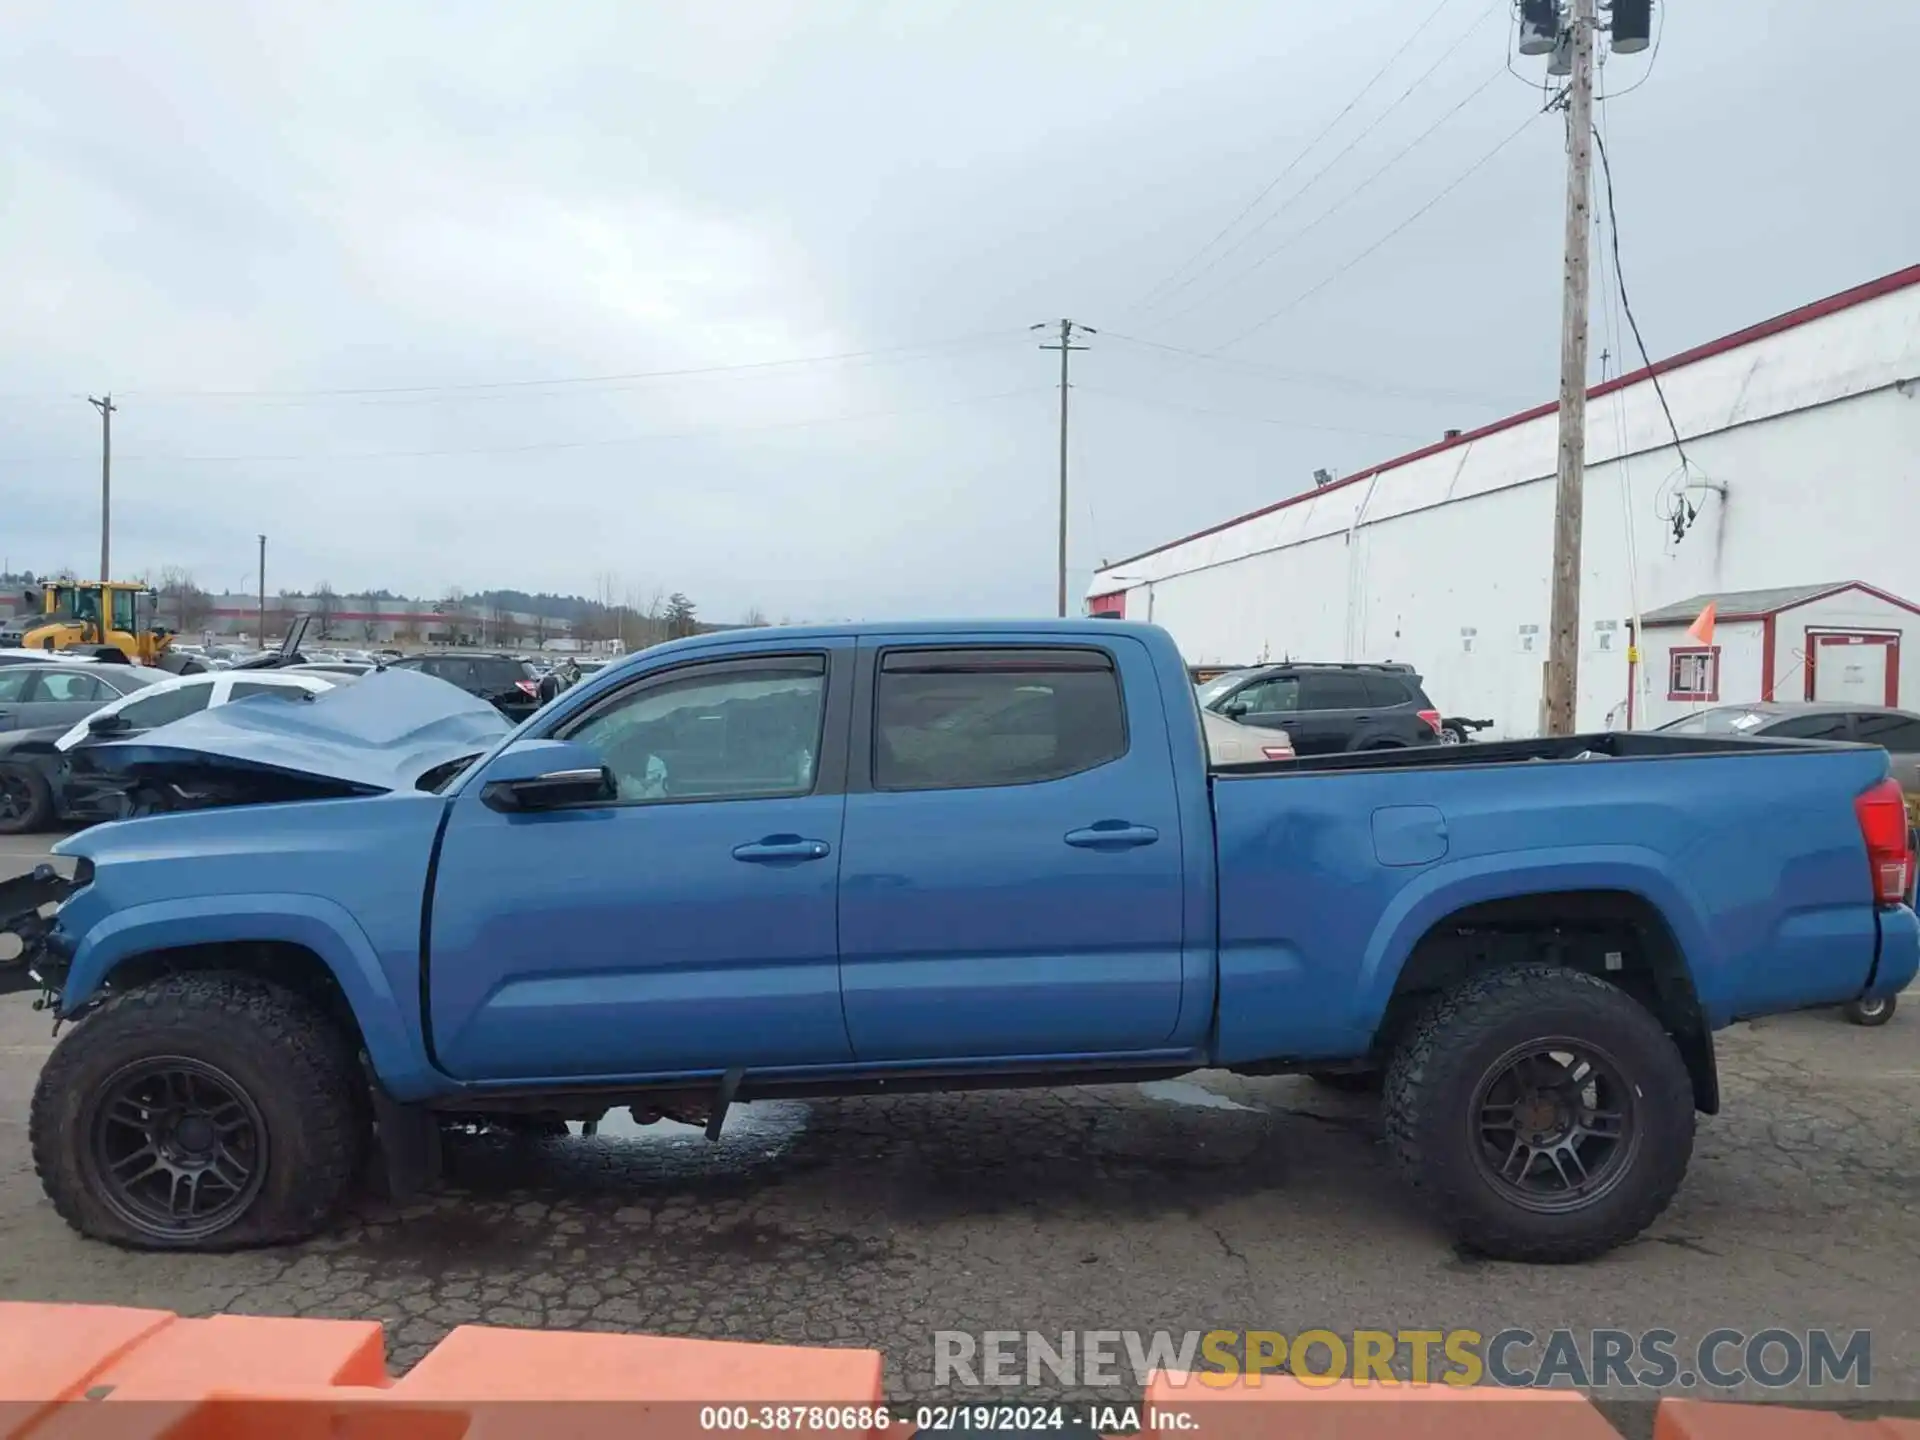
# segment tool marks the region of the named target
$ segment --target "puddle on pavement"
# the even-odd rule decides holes
[[[738,1103],[728,1109],[719,1143],[724,1146],[751,1147],[757,1143],[770,1154],[788,1148],[805,1130],[810,1113],[807,1105],[786,1100]],[[592,1139],[642,1143],[661,1146],[708,1145],[703,1127],[664,1119],[643,1125],[635,1122],[627,1108],[611,1110],[602,1119]],[[568,1129],[574,1137],[583,1137],[582,1123],[570,1122]]]
[[[1139,1093],[1146,1098],[1166,1103],[1203,1108],[1256,1113],[1261,1113],[1257,1107],[1245,1105],[1206,1089],[1197,1083],[1181,1080],[1162,1080],[1142,1083],[1136,1086]]]

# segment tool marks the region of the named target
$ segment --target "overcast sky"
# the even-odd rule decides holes
[[[251,585],[256,532],[270,534],[269,588],[475,588],[685,590],[710,618],[1050,613],[1053,596],[1057,360],[1026,327],[1066,315],[1102,330],[1075,359],[1070,549],[1076,598],[1094,565],[1309,486],[1315,466],[1348,471],[1552,396],[1557,362],[1564,123],[1538,111],[1543,61],[1509,58],[1509,0],[1066,0],[471,3],[186,4],[0,0],[0,561],[37,569],[98,566],[98,420],[85,395],[115,392],[114,570],[187,566],[208,589]],[[1920,7],[1903,0],[1667,0],[1660,49],[1608,62],[1606,112],[1629,293],[1652,352],[1666,354],[1920,259],[1920,188],[1911,185],[1912,91],[1887,64],[1920,51]]]

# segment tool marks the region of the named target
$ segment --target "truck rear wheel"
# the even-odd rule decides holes
[[[1694,1138],[1694,1099],[1690,1078],[1678,1049],[1658,1020],[1624,991],[1590,974],[1547,964],[1496,969],[1472,977],[1434,1002],[1404,1038],[1390,1066],[1385,1088],[1386,1132],[1400,1164],[1462,1246],[1495,1259],[1566,1264],[1596,1257],[1636,1237],[1667,1207],[1685,1174]]]
[[[368,1131],[356,1086],[357,1065],[345,1037],[312,1003],[289,991],[248,975],[188,972],[112,995],[57,1043],[33,1094],[29,1130],[36,1171],[57,1213],[81,1234],[135,1249],[212,1251],[295,1241],[317,1232],[337,1208],[358,1171]]]

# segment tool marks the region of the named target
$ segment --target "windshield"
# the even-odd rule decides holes
[[[1751,707],[1723,707],[1694,713],[1658,727],[1661,732],[1676,734],[1719,735],[1732,735],[1752,732],[1775,717]]]
[[[1215,700],[1237,686],[1255,672],[1242,670],[1230,672],[1217,676],[1197,687],[1198,700],[1202,707],[1208,707]]]

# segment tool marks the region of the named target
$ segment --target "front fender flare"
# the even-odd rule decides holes
[[[317,955],[334,976],[355,1015],[376,1074],[388,1080],[425,1072],[427,1065],[374,950],[355,918],[339,904],[321,897],[293,892],[223,895],[211,902],[205,897],[184,897],[137,905],[105,916],[81,937],[60,993],[58,1014],[65,1019],[86,1005],[121,963],[157,951],[224,943],[275,942],[299,945]]]
[[[1380,1025],[1397,982],[1415,946],[1432,927],[1454,912],[1478,904],[1557,892],[1606,890],[1630,893],[1648,902],[1669,925],[1702,1003],[1716,988],[1704,983],[1719,961],[1699,904],[1658,853],[1638,846],[1585,846],[1520,853],[1497,853],[1436,865],[1405,886],[1386,907],[1367,944],[1355,999],[1354,1028],[1368,1034]]]

